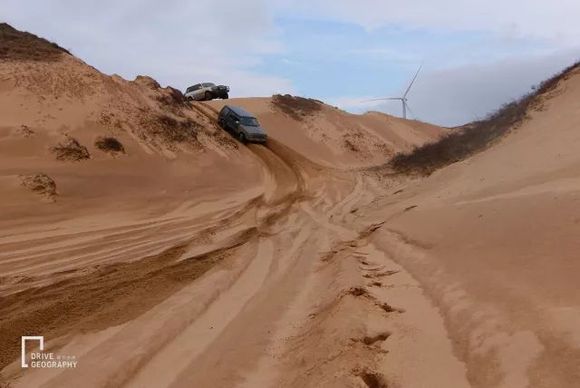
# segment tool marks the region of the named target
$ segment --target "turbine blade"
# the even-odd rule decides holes
[[[403,98],[405,98],[410,90],[416,79],[423,65],[424,64],[421,64],[418,69],[408,87],[403,95]]]

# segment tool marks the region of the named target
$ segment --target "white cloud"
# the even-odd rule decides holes
[[[345,96],[343,97],[327,98],[324,102],[333,106],[336,106],[342,109],[350,111],[354,113],[362,113],[366,111],[382,108],[384,105],[384,101],[371,101],[375,97],[370,96],[362,97],[351,97]]]
[[[580,54],[574,50],[557,52],[551,55],[507,60],[485,65],[469,65],[453,68],[421,73],[408,96],[408,103],[411,109],[410,118],[416,118],[425,121],[450,126],[460,125],[481,118],[498,109],[501,104],[511,101],[530,91],[532,87],[580,59]],[[368,110],[380,110],[397,116],[401,116],[401,105],[399,101],[365,103],[366,98],[331,98],[341,108],[358,113]]]
[[[355,23],[370,29],[392,24],[411,29],[420,28],[450,31],[463,30],[492,32],[501,36],[505,39],[528,37],[550,40],[556,46],[576,45],[580,38],[580,26],[575,15],[580,15],[580,2],[576,0],[560,0],[556,1],[534,0],[411,0],[404,1],[396,0],[286,0],[281,2],[287,10],[306,17]]]
[[[0,18],[6,20],[17,28],[27,30],[57,42],[90,64],[107,73],[116,73],[130,79],[139,74],[151,75],[163,84],[168,84],[183,89],[193,83],[204,81],[224,82],[232,87],[232,96],[249,95],[270,95],[274,92],[293,92],[291,80],[257,72],[252,69],[260,63],[264,55],[283,52],[284,48],[278,38],[271,8],[267,0],[226,1],[198,0],[192,1],[123,0],[79,1],[68,0],[52,1],[28,1],[25,6],[20,0],[3,0]]]

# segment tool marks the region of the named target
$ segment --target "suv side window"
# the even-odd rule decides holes
[[[229,111],[228,117],[228,121],[229,121],[233,124],[237,119],[239,122],[239,116],[238,118],[237,114],[232,111]]]

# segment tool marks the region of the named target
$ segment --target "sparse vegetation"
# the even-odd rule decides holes
[[[54,180],[46,174],[42,173],[36,173],[38,174],[24,175],[20,176],[21,181],[21,185],[33,192],[51,198],[57,194],[56,189],[56,184]]]
[[[362,380],[363,380],[367,387],[372,388],[388,388],[389,386],[384,377],[380,374],[376,372],[366,369],[360,371],[355,371],[355,373],[359,375]]]
[[[178,120],[166,114],[158,114],[143,120],[142,119],[142,124],[149,135],[159,138],[167,142],[172,143],[193,142],[197,140],[197,130],[199,129],[200,125],[194,121],[187,118],[180,120]]]
[[[91,158],[87,148],[79,143],[76,139],[69,136],[67,136],[65,140],[57,145],[51,148],[51,152],[55,153],[57,160],[66,161],[78,161]]]
[[[322,106],[322,102],[317,100],[293,96],[287,94],[285,95],[274,95],[272,98],[272,104],[278,109],[287,114],[294,119],[301,122],[306,116],[311,115],[321,110]]]
[[[526,118],[530,109],[538,107],[540,103],[539,97],[555,88],[560,80],[565,79],[571,71],[580,66],[580,61],[560,73],[543,82],[530,93],[515,101],[503,105],[499,110],[482,120],[471,123],[445,136],[436,142],[423,145],[408,153],[396,155],[389,164],[396,173],[428,175],[436,170],[445,166],[462,160],[485,149],[496,140],[502,137]]]
[[[113,137],[98,137],[95,142],[95,146],[102,151],[114,154],[121,153],[126,153],[123,145],[120,141]]]
[[[358,152],[360,151],[356,144],[354,143],[349,139],[344,139],[344,146],[349,150],[353,152]]]
[[[21,126],[18,131],[18,133],[24,137],[30,137],[34,135],[35,133],[31,128],[26,125],[21,125]]]
[[[133,82],[146,87],[155,92],[154,98],[158,101],[161,109],[169,109],[170,112],[177,113],[180,108],[186,107],[186,99],[181,91],[170,86],[163,88],[161,86],[156,80],[148,76],[138,75]]]
[[[186,100],[182,92],[172,87],[168,86],[157,98],[157,99],[163,106],[171,108],[180,108],[185,106]]]
[[[143,85],[151,89],[156,90],[161,88],[160,84],[154,79],[152,77],[140,75],[137,75],[134,81],[132,82]]]
[[[54,43],[30,33],[18,31],[6,23],[0,23],[0,60],[31,61],[56,61],[64,54],[70,54],[70,52]]]

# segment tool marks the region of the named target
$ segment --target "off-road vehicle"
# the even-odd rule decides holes
[[[218,116],[218,124],[224,129],[240,140],[242,143],[249,142],[265,143],[267,140],[267,134],[253,114],[246,111],[241,107],[226,105],[221,110]]]
[[[192,101],[207,101],[218,98],[225,99],[229,98],[229,87],[224,85],[216,85],[213,83],[201,83],[194,85],[187,88],[185,94],[186,99]]]

